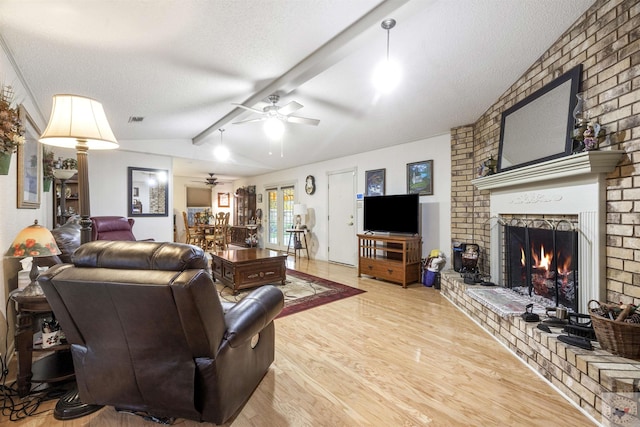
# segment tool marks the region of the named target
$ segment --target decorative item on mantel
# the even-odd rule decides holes
[[[605,128],[596,122],[589,122],[589,112],[584,113],[584,93],[576,93],[577,102],[573,111],[574,123],[574,130],[572,136],[573,143],[572,150],[573,154],[581,152],[594,150],[598,149],[599,143],[605,139],[606,135]]]
[[[25,140],[24,134],[25,129],[20,120],[17,106],[12,106],[14,95],[12,87],[3,85],[0,94],[0,175],[7,175],[10,165],[12,154],[16,151],[18,146],[24,144]]]
[[[496,173],[497,162],[493,157],[491,154],[490,158],[481,163],[479,167],[478,168],[478,176],[482,177],[492,175]]]
[[[581,127],[574,132],[573,138],[574,142],[572,151],[573,155],[580,152],[596,150],[599,148],[599,144],[607,138],[606,129],[596,122],[585,122]],[[575,132],[579,130],[582,132]]]

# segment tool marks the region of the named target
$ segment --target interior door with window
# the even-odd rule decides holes
[[[329,215],[328,228],[328,244],[329,248],[328,261],[352,266],[356,265],[356,219],[355,183],[356,171],[353,169],[348,171],[332,172],[328,174],[329,189],[328,187],[328,211]]]

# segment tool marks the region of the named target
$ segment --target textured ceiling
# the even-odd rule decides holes
[[[103,104],[122,149],[173,155],[175,175],[205,177],[209,171],[228,178],[249,176],[404,143],[448,132],[450,128],[474,122],[594,1],[590,0],[455,0],[402,0],[381,2],[360,0],[152,0],[61,0],[53,1],[1,0],[0,5],[0,34],[35,98],[42,122],[48,118],[54,93],[74,93],[96,98]],[[257,102],[271,93],[281,94],[280,106],[294,100],[305,106],[293,115],[320,119],[319,127],[289,124],[281,145],[267,141],[258,122],[235,126],[230,122],[258,117],[235,107],[232,103],[246,103],[261,109],[266,104]],[[385,56],[386,34],[379,23],[390,16],[399,22],[390,33],[390,55],[404,67],[402,84],[390,95],[378,96],[369,80],[375,64]],[[224,164],[213,160],[212,148],[220,142],[219,126],[225,129],[223,142],[231,149],[232,158]],[[128,123],[129,116],[144,116],[142,123]]]

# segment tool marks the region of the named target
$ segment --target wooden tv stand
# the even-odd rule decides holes
[[[364,274],[380,279],[402,284],[404,289],[409,284],[420,280],[421,248],[421,237],[417,235],[390,235],[358,234],[359,244],[358,278]]]

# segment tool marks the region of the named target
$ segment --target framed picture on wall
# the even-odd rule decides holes
[[[425,161],[417,162],[407,164],[407,194],[433,195],[433,160],[429,160]]]
[[[365,194],[367,196],[378,196],[385,195],[385,169],[378,169],[374,170],[370,170],[365,172],[365,181],[366,185]]]
[[[40,207],[41,199],[40,193],[42,180],[42,170],[41,163],[42,149],[41,144],[38,140],[40,135],[40,131],[31,117],[26,110],[24,106],[20,105],[19,110],[20,119],[25,129],[25,142],[17,147],[17,156],[18,160],[17,169],[17,208],[24,209],[37,209]]]
[[[229,193],[218,193],[218,207],[230,207],[230,197]]]

